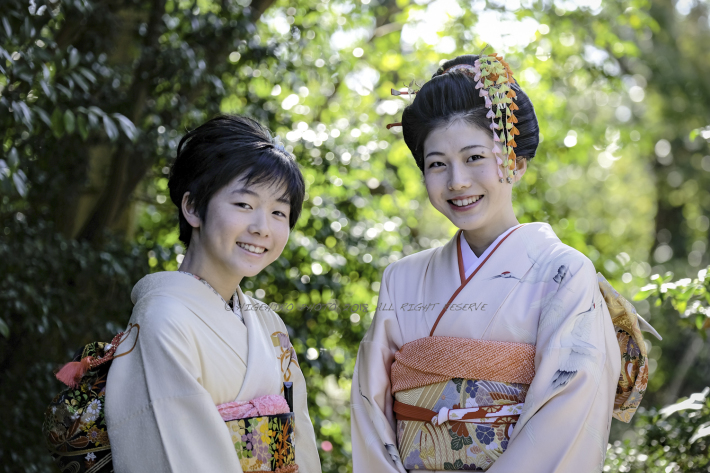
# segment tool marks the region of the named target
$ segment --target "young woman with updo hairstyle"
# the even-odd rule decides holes
[[[600,472],[604,461],[612,413],[623,407],[635,410],[641,395],[627,386],[620,402],[617,393],[621,363],[616,333],[593,263],[581,253],[561,242],[547,223],[519,223],[512,205],[513,187],[522,179],[539,143],[539,128],[533,104],[511,75],[510,69],[501,57],[464,55],[444,63],[404,110],[401,122],[403,137],[423,175],[430,203],[459,229],[446,245],[422,251],[391,264],[383,273],[376,314],[358,352],[351,393],[353,473],[471,470],[509,473]]]

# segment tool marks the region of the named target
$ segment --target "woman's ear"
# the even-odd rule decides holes
[[[527,158],[523,157],[516,157],[516,173],[514,177],[514,181],[517,182],[522,179],[522,177],[525,173],[527,169]]]
[[[183,215],[190,226],[194,228],[199,228],[201,225],[201,219],[197,213],[196,208],[194,204],[190,199],[190,192],[185,192],[182,200],[181,207]]]

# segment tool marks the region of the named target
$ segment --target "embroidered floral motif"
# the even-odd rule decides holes
[[[87,372],[76,389],[68,388],[55,397],[46,411],[43,429],[49,450],[61,471],[84,472],[91,470],[92,473],[109,472],[113,470],[111,459],[110,444],[103,410],[105,394],[105,385],[110,362],[99,366],[95,370]],[[73,358],[75,362],[87,356],[102,357],[107,343],[96,342],[88,345]]]
[[[226,422],[242,468],[243,472],[260,471],[296,471],[293,428],[294,413],[288,413],[269,416],[255,417]]]
[[[284,382],[290,381],[291,375],[290,367],[292,362],[297,367],[299,366],[295,350],[291,344],[288,335],[282,332],[275,332],[270,335],[274,346],[276,356],[279,361]]]
[[[597,277],[600,289],[606,303],[617,333],[617,339],[621,353],[621,371],[614,406],[613,417],[624,422],[630,422],[639,405],[647,387],[648,379],[648,368],[646,347],[640,328],[640,321],[655,334],[653,328],[638,315],[634,307],[610,285],[602,275],[598,272]]]

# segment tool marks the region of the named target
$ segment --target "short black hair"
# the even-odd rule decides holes
[[[461,71],[454,71],[444,74],[447,69],[460,64],[474,65],[479,56],[475,55],[462,55],[446,62],[441,66],[428,82],[421,87],[412,103],[404,109],[402,117],[403,137],[421,171],[424,172],[423,144],[432,130],[446,125],[457,118],[464,120],[489,132],[490,120],[486,118],[487,111],[483,97],[479,97],[479,92],[475,87],[477,82],[472,75]],[[539,127],[533,106],[529,98],[516,82],[512,87],[517,95],[516,105],[520,108],[515,114],[518,121],[516,126],[520,133],[515,139],[517,145],[515,149],[516,156],[532,159],[535,155],[539,140]]]
[[[289,225],[292,230],[301,214],[305,191],[305,183],[295,158],[275,142],[267,128],[251,118],[234,115],[221,115],[210,120],[183,136],[178,146],[176,158],[171,168],[168,185],[171,199],[178,208],[179,218],[179,239],[188,247],[193,230],[183,215],[182,208],[183,195],[189,191],[189,201],[195,205],[196,211],[202,220],[206,220],[208,204],[215,193],[241,175],[246,184],[267,184],[285,187],[284,195],[290,203]]]

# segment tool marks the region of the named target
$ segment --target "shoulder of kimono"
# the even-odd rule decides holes
[[[424,274],[432,259],[438,256],[444,247],[438,247],[436,248],[427,249],[405,257],[388,265],[384,271],[383,280],[392,277],[401,276],[407,274]]]
[[[205,323],[181,300],[171,294],[153,293],[142,298],[134,307],[130,323],[139,325],[142,338],[159,337],[163,334],[174,332],[186,333],[191,331],[191,327]]]
[[[245,302],[249,306],[244,309],[254,310],[268,326],[269,329],[286,331],[286,326],[281,317],[274,311],[270,305],[260,300],[248,295],[244,294]],[[277,304],[275,305],[279,306],[281,305]],[[286,310],[284,307],[282,310]]]

